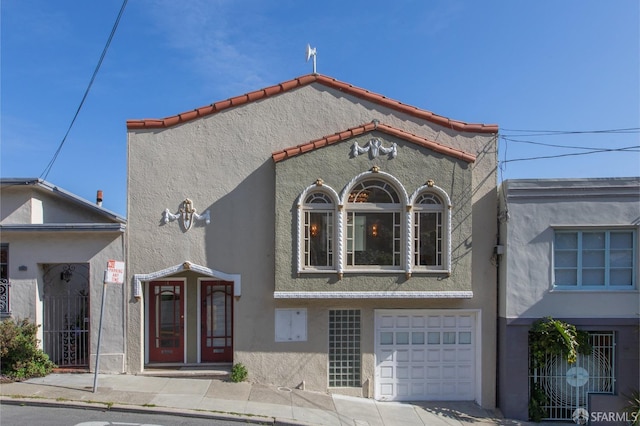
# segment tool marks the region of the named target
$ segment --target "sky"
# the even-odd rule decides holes
[[[166,117],[312,73],[312,61],[305,61],[305,46],[316,47],[318,73],[455,120],[499,125],[499,179],[617,177],[640,176],[640,1],[564,0],[509,1],[505,0],[314,0],[129,0],[111,37],[124,0],[0,0],[0,176],[4,178],[40,178],[94,203],[97,190],[103,190],[105,208],[126,218],[127,120]]]

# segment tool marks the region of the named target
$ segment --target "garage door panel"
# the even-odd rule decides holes
[[[383,366],[379,368],[380,373],[380,377],[384,379],[393,379],[394,377],[394,367],[390,366]]]
[[[411,361],[413,362],[417,362],[421,363],[425,361],[425,350],[419,349],[417,350],[412,350],[411,353]]]
[[[457,360],[457,350],[455,349],[442,349],[441,351],[442,357],[442,361],[448,363],[455,363]]]
[[[473,400],[475,393],[475,313],[430,314],[428,310],[413,311],[409,314],[399,312],[395,314],[376,313],[376,398],[386,400]]]
[[[397,350],[395,354],[395,358],[396,362],[400,363],[409,362],[409,357],[410,351],[407,349],[399,349],[401,350]]]
[[[427,352],[427,361],[433,362],[437,362],[441,361],[441,355],[442,351],[439,349],[429,349]]]
[[[473,358],[473,354],[472,350],[470,348],[466,349],[458,349],[457,352],[457,360],[460,361],[466,361],[471,362]]]

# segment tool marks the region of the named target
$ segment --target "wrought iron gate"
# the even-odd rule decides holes
[[[595,393],[613,394],[615,382],[615,350],[614,333],[610,332],[603,333],[590,333],[590,342],[592,346],[592,353],[588,355],[579,355],[575,363],[569,365],[562,355],[547,355],[544,366],[531,370],[529,394],[536,387],[546,395],[548,403],[542,407],[548,415],[543,420],[573,420],[573,416],[577,409],[582,408],[588,411],[588,393]]]
[[[88,271],[88,267],[82,264],[73,264],[71,265],[56,265],[45,270],[43,337],[44,349],[52,361],[60,367],[89,367],[89,330],[90,326],[88,289],[89,283],[84,270]],[[47,280],[48,276],[56,278]],[[52,270],[56,271],[53,273],[47,273]]]

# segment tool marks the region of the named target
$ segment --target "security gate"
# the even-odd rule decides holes
[[[61,265],[45,266],[43,340],[45,352],[54,363],[60,367],[89,367],[89,331],[90,327],[89,314],[89,283],[87,278],[88,266],[81,264],[67,264]]]
[[[605,333],[590,333],[590,342],[592,346],[592,353],[588,355],[579,354],[575,363],[569,364],[563,355],[547,355],[543,366],[531,370],[529,394],[536,388],[543,392],[547,399],[547,404],[542,406],[547,416],[543,420],[573,420],[578,409],[588,410],[588,393],[614,394],[615,374],[615,355],[614,332]]]

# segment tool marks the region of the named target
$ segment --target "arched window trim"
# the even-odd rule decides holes
[[[409,199],[407,192],[401,182],[391,174],[377,170],[360,173],[355,176],[343,189],[340,197],[341,201],[341,206],[338,216],[340,224],[338,230],[339,235],[338,244],[338,271],[340,276],[344,275],[345,270],[352,272],[370,271],[395,273],[402,271],[409,273],[411,264],[406,262],[407,257],[406,253],[410,253],[410,241],[409,226],[411,213],[407,207]],[[347,211],[357,211],[363,208],[370,211],[371,207],[358,206],[359,203],[348,202],[349,195],[354,187],[358,184],[372,178],[388,182],[396,191],[399,198],[398,211],[404,214],[404,219],[401,218],[401,227],[403,234],[400,239],[404,241],[405,260],[398,266],[400,267],[377,269],[363,267],[359,268],[353,267],[346,269],[346,251],[344,238],[345,232],[344,225],[346,222]],[[349,209],[345,208],[348,204]]]
[[[444,238],[446,243],[445,258],[443,262],[442,269],[431,269],[415,265],[413,257],[415,237],[413,223],[413,215],[411,213],[409,229],[410,232],[408,241],[409,247],[407,259],[408,268],[412,268],[407,272],[411,273],[413,268],[418,272],[442,272],[451,273],[451,253],[452,249],[451,232],[451,226],[452,204],[449,195],[440,187],[430,184],[425,184],[417,189],[410,197],[410,205],[413,206],[414,211],[420,211],[419,204],[415,204],[419,196],[429,193],[437,196],[444,202],[442,214],[445,222],[443,227],[445,232]]]
[[[300,195],[297,201],[298,214],[297,221],[297,267],[298,273],[305,272],[331,272],[335,273],[336,269],[336,255],[339,250],[339,240],[341,232],[341,220],[338,212],[339,200],[340,198],[337,192],[331,187],[319,181],[305,188]],[[309,204],[305,204],[306,197],[315,192],[323,193],[328,196],[332,202],[332,206],[334,221],[338,219],[334,226],[334,234],[333,238],[334,244],[334,259],[332,267],[328,267],[324,269],[309,267],[304,264],[303,248],[304,238],[304,213],[319,207]]]

